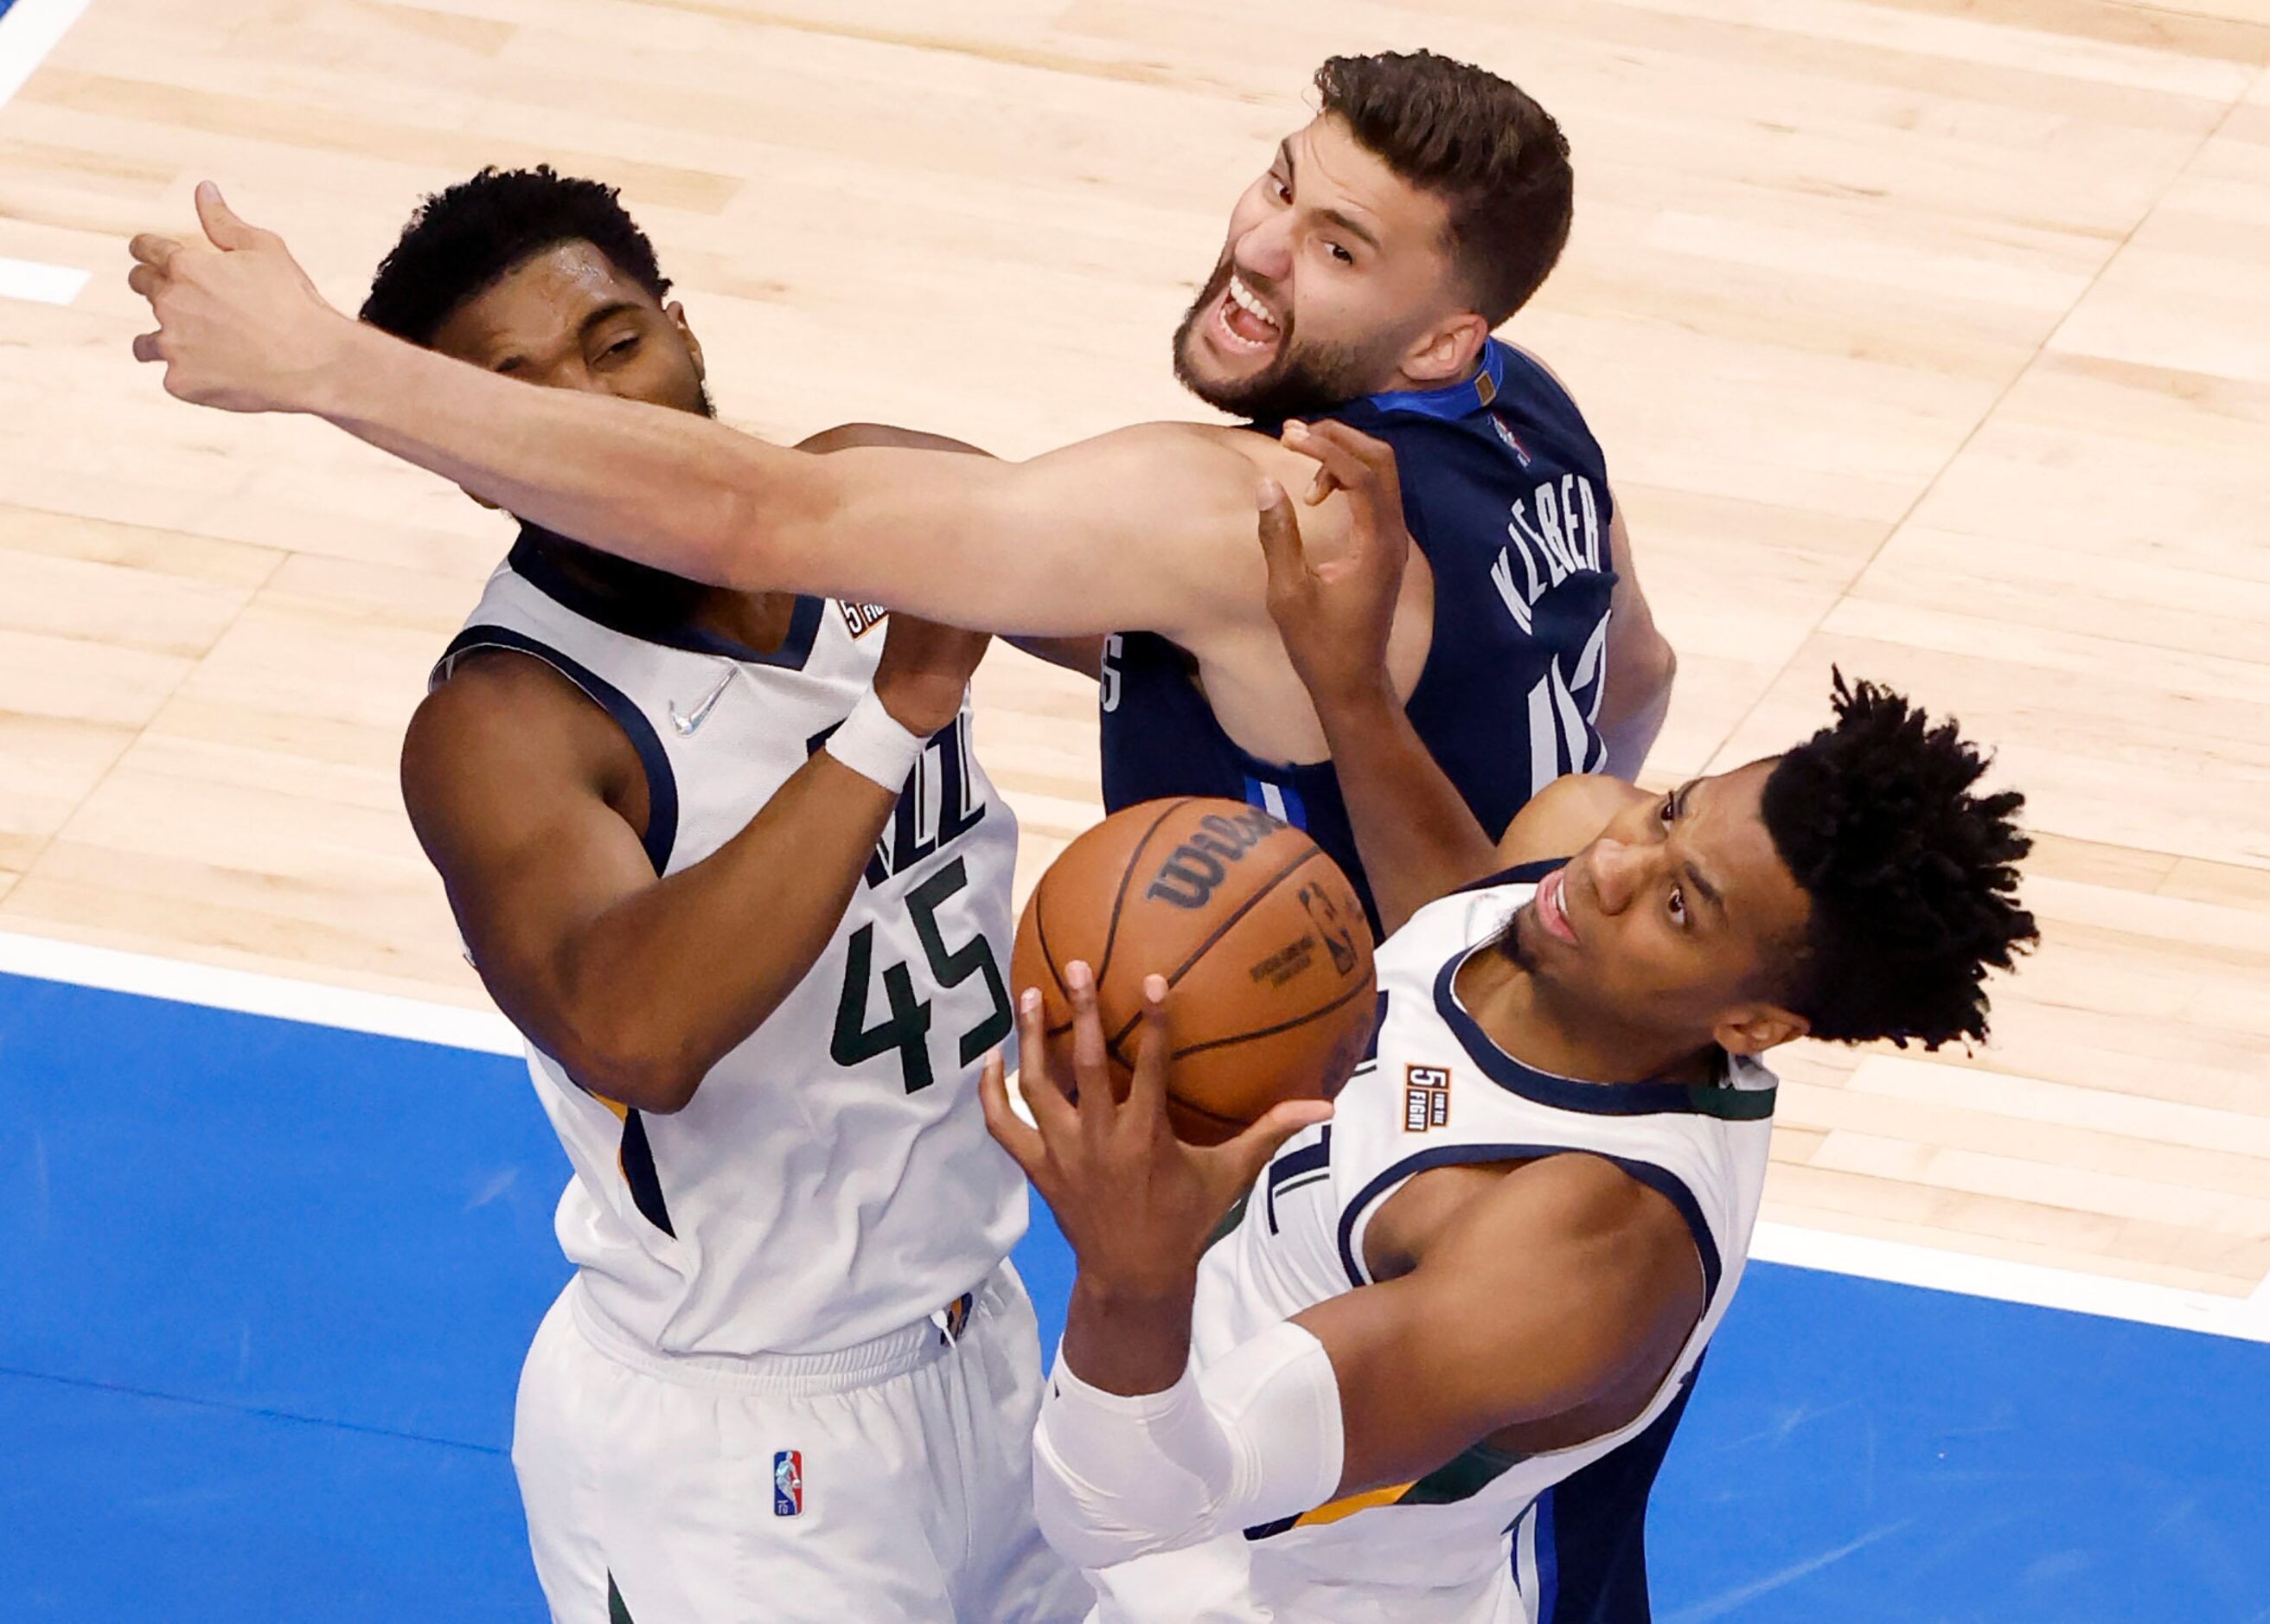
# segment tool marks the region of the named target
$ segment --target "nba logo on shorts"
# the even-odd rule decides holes
[[[775,1453],[774,1467],[774,1509],[776,1516],[795,1516],[803,1514],[804,1498],[800,1450],[782,1450]]]

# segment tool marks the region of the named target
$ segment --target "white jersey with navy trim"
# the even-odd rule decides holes
[[[1708,1086],[1576,1082],[1535,1072],[1499,1049],[1459,1005],[1451,987],[1456,971],[1529,900],[1547,864],[1441,899],[1419,911],[1377,953],[1382,1017],[1375,1049],[1339,1097],[1332,1121],[1289,1139],[1257,1181],[1235,1226],[1204,1258],[1194,1316],[1194,1352],[1201,1365],[1316,1302],[1369,1283],[1362,1249],[1368,1224],[1407,1178],[1428,1168],[1583,1152],[1607,1159],[1667,1197],[1690,1226],[1708,1290],[1706,1311],[1646,1408],[1627,1426],[1576,1446],[1523,1457],[1480,1445],[1414,1482],[1351,1496],[1243,1536],[1251,1616],[1288,1619],[1550,1620],[1556,1577],[1552,1490],[1644,1435],[1680,1402],[1740,1279],[1763,1186],[1775,1082],[1755,1062],[1731,1060],[1721,1082]]]
[[[984,1281],[1021,1235],[1027,1217],[1024,1180],[984,1128],[975,1085],[983,1056],[1013,1029],[1006,985],[1016,823],[973,757],[968,705],[958,720],[931,740],[842,922],[813,967],[767,1020],[712,1069],[685,1110],[662,1117],[628,1110],[586,1092],[531,1043],[527,1057],[536,1087],[575,1168],[555,1219],[560,1246],[581,1272],[585,1303],[633,1339],[666,1353],[741,1355],[834,1352],[918,1322]],[[645,769],[649,811],[645,845],[658,875],[688,869],[742,829],[869,688],[885,634],[879,608],[802,597],[782,649],[761,654],[686,626],[657,624],[583,590],[525,538],[499,569],[433,679],[472,649],[510,649],[546,662],[605,708],[634,745]],[[753,941],[767,929],[759,908],[747,921]]]

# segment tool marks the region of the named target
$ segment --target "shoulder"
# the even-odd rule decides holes
[[[1575,774],[1558,778],[1532,797],[1513,818],[1498,846],[1500,858],[1513,864],[1569,856],[1591,843],[1619,814],[1656,797],[1623,781],[1600,774]]]
[[[1503,341],[1510,356],[1518,362],[1523,363],[1553,386],[1572,406],[1575,403],[1574,395],[1563,379],[1539,356],[1524,347]]]
[[[640,770],[635,749],[613,720],[566,675],[538,656],[507,649],[477,649],[462,653],[418,706],[405,732],[401,756],[402,785],[413,823],[467,792],[486,794],[501,785],[520,787],[540,783],[551,790],[582,782],[604,797],[615,780]]]
[[[1582,1265],[1584,1277],[1599,1283],[1620,1279],[1635,1291],[1652,1297],[1665,1286],[1699,1280],[1695,1239],[1687,1221],[1669,1198],[1600,1154],[1569,1149],[1517,1166],[1466,1204],[1458,1219],[1420,1259],[1467,1271],[1486,1258],[1519,1253],[1533,1262],[1556,1257]]]
[[[1509,342],[1503,345],[1508,358],[1499,410],[1526,424],[1580,461],[1604,463],[1604,453],[1578,401],[1567,382],[1539,356]]]
[[[560,716],[596,708],[573,680],[540,654],[498,643],[463,649],[447,660],[435,681],[412,716],[412,731],[446,738],[466,732],[480,733],[553,712]]]

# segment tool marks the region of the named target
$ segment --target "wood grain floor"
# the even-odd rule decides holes
[[[1306,74],[1331,51],[1426,43],[1517,77],[1563,120],[1581,177],[1570,256],[1511,333],[1569,379],[1598,427],[1681,680],[1651,782],[1762,753],[1822,719],[1829,666],[1898,682],[1999,746],[2001,771],[2031,795],[2044,951],[1997,998],[1997,1042],[1977,1056],[1794,1051],[1768,1210],[1775,1218],[2240,1296],[2270,1275],[2270,0],[1277,0],[1233,8],[1194,0],[99,0],[0,115],[0,256],[96,271],[72,305],[0,305],[0,927],[462,1002],[479,998],[393,787],[400,726],[505,536],[458,493],[311,424],[192,412],[130,361],[124,237],[189,217],[189,188],[211,174],[248,215],[285,231],[330,296],[352,304],[416,197],[487,162],[547,161],[619,182],[681,286],[728,417],[774,435],[864,417],[948,430],[1012,456],[1191,405],[1168,376],[1167,333],[1216,252],[1228,204],[1302,108]],[[1095,813],[1092,693],[1003,653],[981,674],[982,748],[1026,819],[1026,879]]]

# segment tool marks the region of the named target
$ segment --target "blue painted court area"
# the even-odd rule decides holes
[[[506,1449],[520,1354],[565,1272],[548,1226],[566,1166],[518,1064],[498,1057],[62,985],[0,976],[0,1594],[11,1620],[541,1620]],[[1993,1620],[1998,1624],[2270,1619],[2270,1347],[1760,1264],[1721,1336],[1659,1487],[1650,1530],[1658,1620]],[[1042,1213],[1020,1259],[1049,1323],[1060,1316],[1068,1258]]]

